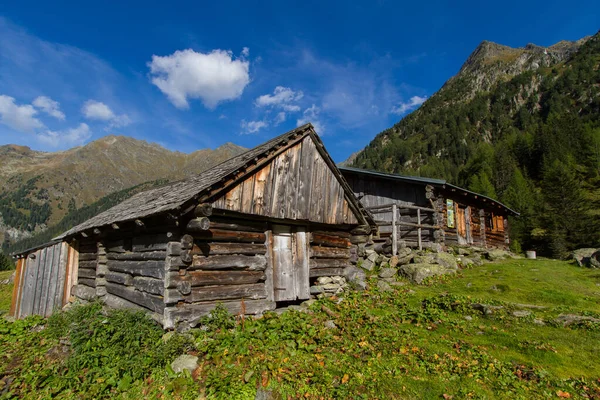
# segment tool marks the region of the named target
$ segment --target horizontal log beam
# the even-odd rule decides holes
[[[309,264],[310,268],[343,268],[350,265],[349,259],[310,259]]]
[[[195,255],[193,258],[192,264],[190,268],[191,270],[198,269],[209,270],[238,269],[256,270],[261,271],[266,268],[266,260],[265,256],[259,255],[252,256],[240,255],[222,255],[205,257]]]
[[[266,279],[266,274],[262,271],[189,271],[182,279],[190,282],[192,287],[214,285],[237,285],[257,283]]]
[[[263,283],[258,284],[236,285],[210,286],[192,288],[190,295],[184,295],[175,289],[166,289],[165,294],[165,304],[174,304],[180,301],[188,303],[194,303],[202,301],[222,300],[243,299],[254,300],[266,298],[266,289]]]
[[[251,243],[224,243],[220,242],[218,243],[196,242],[191,251],[191,255],[201,255],[205,256],[216,255],[224,255],[241,254],[245,255],[266,254],[266,245],[261,243],[257,244]]]
[[[83,278],[90,278],[95,279],[96,275],[96,270],[92,269],[80,268],[78,271],[78,277]]]
[[[348,238],[344,238],[337,236],[313,232],[311,235],[311,243],[320,245],[333,247],[348,248],[351,244]]]
[[[108,260],[107,265],[111,271],[126,273],[136,276],[147,276],[161,279],[164,278],[165,270],[165,263],[158,261],[126,261]]]
[[[314,258],[350,258],[350,248],[325,247],[317,246],[311,246],[310,251],[310,256]]]
[[[190,220],[186,226],[186,230],[190,232],[207,231],[210,227],[210,220],[206,217],[199,217],[194,219]]]
[[[213,208],[212,204],[208,203],[202,203],[195,207],[194,214],[197,217],[210,217],[212,214]]]
[[[78,285],[83,285],[93,288],[97,287],[96,286],[96,280],[92,278],[85,278],[83,277],[79,278],[78,276]]]
[[[312,269],[312,267],[309,271],[309,276],[310,278],[314,278],[324,276],[344,276],[344,274],[345,268],[324,268]]]
[[[107,282],[111,282],[123,285],[129,286],[133,285],[133,277],[129,274],[127,274],[123,273],[110,271],[106,273],[105,278]]]
[[[229,241],[245,242],[264,243],[266,239],[266,235],[263,233],[255,232],[237,231],[233,231],[217,229],[211,229],[207,231],[193,232],[193,237],[204,240]]]
[[[106,285],[107,292],[144,307],[152,311],[159,313],[163,312],[165,305],[162,297],[157,296],[147,293],[141,292],[131,287],[127,287],[117,284],[108,282]]]
[[[80,253],[79,256],[79,261],[92,261],[97,259],[97,255],[94,251],[94,253]]]
[[[163,280],[145,277],[133,277],[133,285],[137,290],[148,293],[159,295],[163,296],[164,288],[164,284]]]
[[[107,253],[107,259],[112,260],[135,261],[161,260],[165,260],[167,253],[166,251],[152,251],[148,252],[137,252],[115,253]]]

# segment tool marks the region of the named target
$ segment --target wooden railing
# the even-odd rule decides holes
[[[432,208],[423,207],[401,202],[397,202],[378,206],[366,207],[374,216],[378,226],[391,226],[392,254],[396,256],[398,249],[398,239],[400,238],[403,227],[417,228],[417,245],[419,249],[423,249],[423,237],[422,233],[423,229],[434,230],[443,229],[438,225],[423,223],[424,218],[431,216],[431,220],[436,221],[435,215],[437,211]],[[388,214],[391,213],[391,219],[377,219],[376,214]],[[407,221],[403,221],[402,217],[408,215],[416,222]]]

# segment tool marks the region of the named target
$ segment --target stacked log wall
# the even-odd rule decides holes
[[[164,314],[165,328],[170,329],[180,327],[194,326],[218,304],[222,304],[232,314],[254,315],[276,308],[272,296],[272,279],[268,277],[270,273],[267,250],[267,241],[270,235],[268,224],[264,222],[257,222],[212,216],[208,230],[189,229],[179,242],[169,242],[167,249],[167,260],[165,270],[164,292],[166,306]]]
[[[80,240],[77,271],[77,283],[73,288],[72,292],[74,296],[80,300],[87,301],[95,299],[97,295],[96,284],[96,279],[98,264],[98,244],[94,239],[88,238]]]
[[[351,244],[351,233],[340,231],[313,231],[310,236],[309,277],[312,279],[325,276],[344,276],[345,268],[352,265],[351,258],[353,254],[356,254],[356,245]]]
[[[163,233],[139,234],[130,238],[126,238],[104,242],[105,252],[105,275],[98,274],[97,283],[103,286],[102,290],[105,294],[105,303],[114,308],[123,308],[147,311],[156,320],[162,323],[164,310],[164,284],[168,243],[175,236],[170,232]]]

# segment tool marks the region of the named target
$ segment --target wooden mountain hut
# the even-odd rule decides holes
[[[339,168],[356,196],[367,210],[372,213],[379,227],[379,240],[405,241],[408,246],[421,248],[442,245],[457,245],[507,249],[509,245],[509,235],[508,216],[519,216],[517,212],[491,198],[448,183],[444,180],[383,173],[346,167]]]
[[[141,309],[147,312],[167,329],[193,326],[220,302],[233,314],[258,314],[285,304],[310,298],[310,286],[320,276],[342,276],[350,264],[352,235],[367,235],[377,226],[356,198],[310,124],[306,124],[229,160],[194,177],[140,193],[64,233],[57,238],[76,250],[71,294],[83,300],[101,299],[108,307]]]

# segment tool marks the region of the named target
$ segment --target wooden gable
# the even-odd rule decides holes
[[[271,160],[259,170],[248,176],[214,201],[213,207],[222,209],[280,219],[303,220],[319,223],[342,225],[347,224],[358,224],[358,219],[350,207],[344,189],[317,149],[312,137],[308,134],[304,139],[286,149]]]

